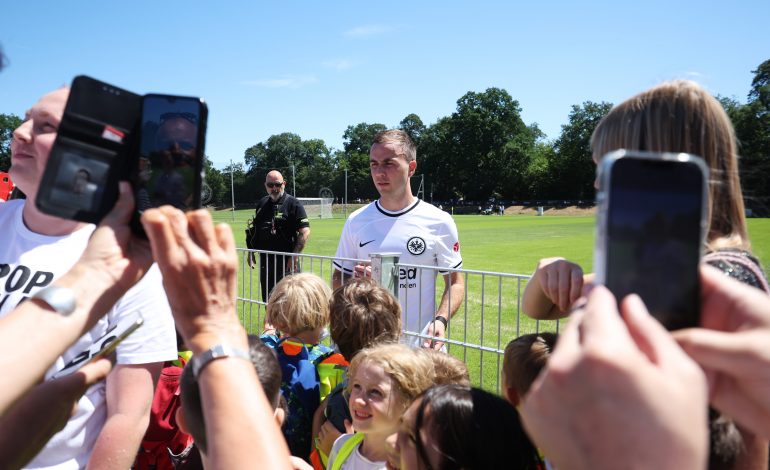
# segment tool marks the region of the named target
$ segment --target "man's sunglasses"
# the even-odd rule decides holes
[[[265,185],[269,188],[276,188],[280,187],[285,183],[283,182],[266,182]]]

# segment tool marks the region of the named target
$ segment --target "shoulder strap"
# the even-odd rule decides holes
[[[364,433],[355,433],[349,439],[344,442],[335,458],[332,467],[328,470],[340,470],[349,457],[358,445],[364,440]]]

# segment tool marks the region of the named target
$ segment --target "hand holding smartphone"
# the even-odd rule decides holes
[[[706,225],[708,169],[700,157],[686,154],[632,152],[621,150],[605,155],[597,169],[599,184],[597,195],[598,206],[594,268],[596,272],[596,283],[606,285],[619,302],[627,295],[635,293],[641,297],[651,314],[670,330],[697,326],[699,318],[699,284],[698,267],[704,244]]]

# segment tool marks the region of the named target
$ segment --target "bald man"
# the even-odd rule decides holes
[[[256,237],[252,240],[247,240],[248,248],[288,253],[301,253],[310,235],[309,221],[304,208],[297,199],[285,193],[285,181],[281,173],[275,169],[266,174],[265,187],[268,194],[257,203],[254,225],[256,229]],[[282,279],[284,275],[299,271],[299,262],[296,256],[260,253],[260,279],[262,300],[266,302],[269,294],[272,290],[273,286]],[[253,268],[254,259],[253,254],[248,257],[249,265]]]

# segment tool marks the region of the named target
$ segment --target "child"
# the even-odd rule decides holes
[[[321,278],[308,272],[285,277],[273,289],[266,311],[266,321],[277,329],[275,334],[266,333],[261,336],[262,342],[275,349],[282,372],[281,391],[288,405],[288,415],[283,428],[283,432],[292,455],[308,460],[310,456],[312,431],[312,418],[322,399],[341,379],[347,362],[330,348],[320,343],[324,327],[328,324],[331,290]],[[319,373],[322,363],[333,362],[324,366],[324,388]]]
[[[471,386],[467,365],[456,357],[450,355],[440,351],[432,349],[420,349],[415,351],[427,355],[433,363],[435,374],[435,385],[446,384],[454,384],[467,386]]]
[[[518,406],[521,400],[546,364],[555,346],[558,335],[554,333],[545,332],[534,334],[525,334],[509,342],[505,349],[502,370],[502,381],[504,389],[504,397],[514,406]]]
[[[249,335],[249,349],[250,357],[266,396],[271,405],[275,410],[275,417],[279,428],[283,423],[285,416],[284,404],[280,393],[282,373],[274,352],[254,335]],[[183,372],[180,386],[181,406],[177,411],[176,419],[182,429],[193,437],[196,446],[200,452],[204,462],[207,446],[205,427],[201,405],[200,390],[190,367],[186,367]],[[300,459],[293,457],[291,461],[294,468],[304,469],[311,468]]]
[[[401,309],[398,302],[389,291],[370,278],[354,278],[334,291],[330,309],[330,331],[332,339],[343,356],[349,361],[361,350],[378,344],[398,342],[401,332]],[[344,391],[344,384],[336,387],[315,413],[313,424],[313,435],[318,437],[322,425],[328,421],[334,426],[324,433],[325,439],[316,439],[316,450],[310,458],[316,469],[325,468],[328,454],[336,438],[346,432],[345,421],[352,421]]]
[[[356,434],[345,434],[336,440],[330,454],[327,468],[331,470],[352,469],[384,469],[388,455],[388,446],[387,439],[398,429],[401,416],[413,399],[433,384],[435,378],[432,361],[426,354],[415,354],[413,350],[402,344],[384,344],[360,351],[351,362],[348,381],[349,405]]]

